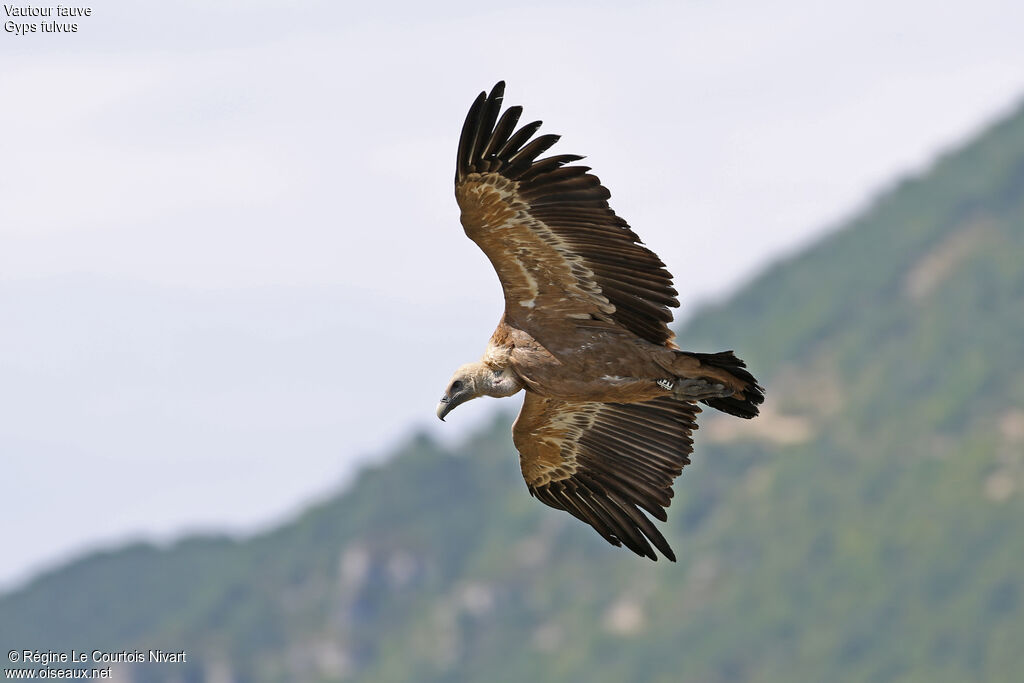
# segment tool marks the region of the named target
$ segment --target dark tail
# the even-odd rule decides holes
[[[734,355],[733,350],[710,354],[684,352],[699,360],[701,364],[725,370],[738,380],[744,383],[745,387],[742,392],[743,398],[732,397],[708,399],[701,402],[711,407],[726,413],[743,418],[749,419],[759,415],[758,406],[764,402],[764,388],[759,385],[756,379],[746,368],[745,362]]]

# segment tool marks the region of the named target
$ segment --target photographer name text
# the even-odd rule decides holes
[[[150,650],[146,651],[136,650],[108,651],[103,650],[81,651],[74,650],[66,651],[27,650],[11,650],[8,654],[9,661],[48,666],[52,664],[81,663],[183,663],[187,662],[187,654],[184,650],[178,651]]]

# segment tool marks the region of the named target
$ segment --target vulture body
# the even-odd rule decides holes
[[[741,418],[753,418],[764,399],[763,389],[731,351],[709,354],[682,352],[673,343],[671,308],[679,306],[671,276],[659,259],[608,205],[609,192],[575,154],[537,159],[559,139],[554,135],[536,135],[540,121],[517,127],[522,107],[509,107],[499,118],[505,83],[499,82],[488,95],[482,91],[471,107],[462,130],[457,157],[455,192],[466,234],[482,249],[496,270],[504,292],[505,311],[480,360],[458,368],[436,410],[442,420],[456,406],[477,396],[509,396],[525,389],[524,405],[513,427],[513,437],[529,492],[550,507],[564,510],[587,523],[612,544],[656,560],[655,548],[674,562],[671,547],[644,512],[664,522],[674,480],[689,461],[699,402]]]

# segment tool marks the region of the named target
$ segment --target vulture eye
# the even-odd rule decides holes
[[[461,380],[457,380],[451,384],[451,392],[456,392],[461,390],[463,386],[463,382]]]

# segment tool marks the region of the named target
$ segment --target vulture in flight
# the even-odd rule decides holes
[[[764,398],[763,389],[733,352],[695,353],[678,350],[669,326],[678,303],[670,272],[608,204],[610,193],[588,167],[574,163],[584,158],[566,153],[537,159],[560,138],[553,134],[535,136],[542,122],[536,121],[516,128],[523,109],[517,105],[501,112],[505,83],[499,82],[488,94],[481,92],[468,112],[458,145],[455,190],[465,234],[483,250],[499,276],[505,299],[505,311],[480,360],[461,366],[451,379],[436,411],[442,421],[456,406],[479,396],[505,397],[525,390],[525,401],[511,432],[529,492],[543,503],[569,513],[593,527],[606,541],[656,561],[655,548],[674,562],[674,552],[648,516],[665,522],[674,480],[689,461],[700,403],[741,418],[754,418]]]

